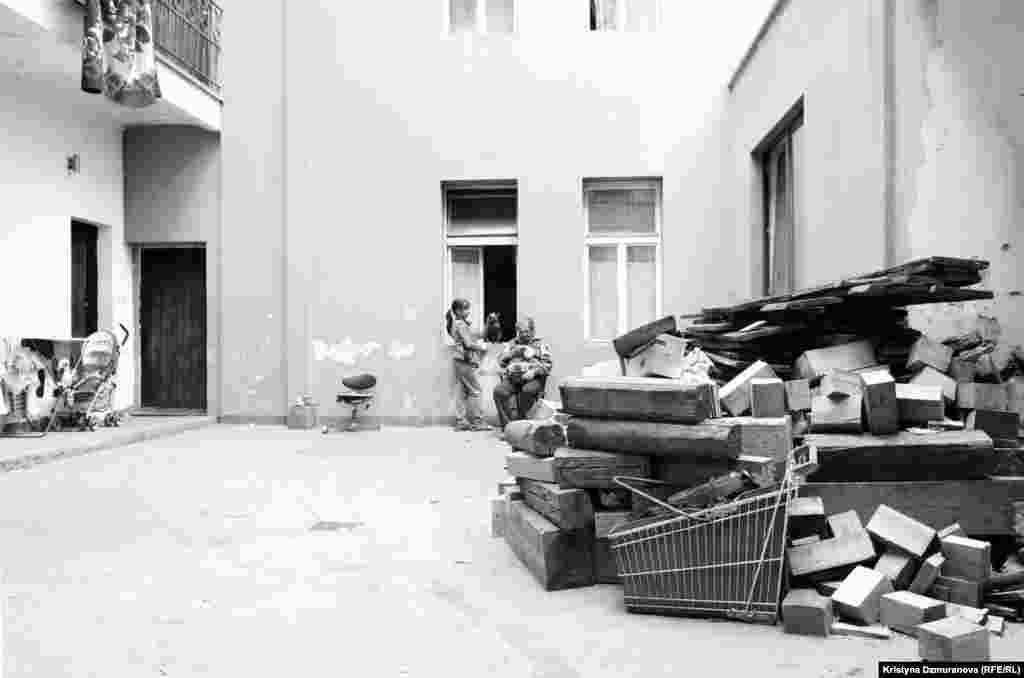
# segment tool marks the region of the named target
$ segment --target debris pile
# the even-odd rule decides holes
[[[810,290],[702,311],[688,327],[680,317],[666,317],[616,338],[617,375],[604,364],[560,384],[561,403],[545,409],[543,420],[511,424],[505,435],[515,450],[506,457],[507,478],[493,501],[494,528],[547,590],[607,583],[622,583],[627,610],[736,618],[773,623],[781,616],[786,632],[887,637],[891,630],[917,636],[922,657],[952,659],[988,658],[988,632],[1001,633],[1005,620],[1024,621],[1024,616],[1024,470],[1019,437],[1024,404],[1024,352],[1003,342],[994,319],[979,317],[976,329],[955,337],[929,337],[907,326],[907,305],[991,299],[993,293],[965,288],[978,282],[987,262],[933,257]]]

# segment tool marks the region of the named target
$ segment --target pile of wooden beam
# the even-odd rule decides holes
[[[958,522],[939,530],[885,504],[878,505],[865,526],[857,512],[852,510],[826,516],[824,503],[817,497],[797,499],[791,508],[787,556],[792,584],[782,603],[783,628],[788,633],[811,635],[854,635],[887,639],[893,631],[917,638],[922,659],[953,661],[989,661],[989,634],[1002,635],[1006,621],[1024,619],[1024,566],[1018,556],[1007,558],[1000,573],[993,568],[993,548],[988,541],[968,537]]]

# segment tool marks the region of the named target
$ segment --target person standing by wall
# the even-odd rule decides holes
[[[468,319],[471,306],[469,300],[458,298],[453,301],[450,309],[446,314],[446,328],[454,343],[453,351],[454,357],[453,362],[457,384],[455,429],[461,431],[487,431],[493,429],[483,420],[481,401],[481,389],[477,372],[479,368],[481,358],[486,352],[486,344],[478,337],[474,336]]]
[[[516,326],[517,336],[506,347],[499,358],[499,365],[505,370],[502,380],[494,389],[494,399],[498,412],[500,425],[504,427],[512,420],[525,418],[535,403],[545,392],[547,379],[551,372],[553,365],[550,348],[536,336],[534,318],[526,318],[519,321]],[[511,410],[511,401],[515,399],[517,416],[513,416]]]

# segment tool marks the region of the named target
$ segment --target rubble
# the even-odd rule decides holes
[[[547,590],[619,582],[626,610],[778,622],[787,633],[890,638],[889,629],[917,637],[923,659],[988,659],[988,635],[1002,633],[1004,622],[1024,620],[1024,566],[1012,552],[1024,545],[1024,464],[1019,437],[1024,404],[1024,350],[1006,344],[996,319],[979,316],[976,329],[956,337],[926,336],[908,326],[906,306],[990,299],[993,293],[972,289],[988,262],[934,257],[812,289],[703,311],[695,316],[662,318],[613,341],[617,356],[560,385],[561,402],[545,413],[543,425],[565,427],[547,458],[519,450],[507,455],[507,471],[518,480],[498,484],[506,504],[491,500],[496,530]],[[696,582],[711,592],[745,583],[740,596],[684,595]],[[658,603],[659,587],[674,587],[670,602]]]

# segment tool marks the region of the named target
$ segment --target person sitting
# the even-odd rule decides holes
[[[547,379],[552,369],[552,361],[550,348],[535,336],[535,323],[531,317],[518,321],[516,327],[517,337],[508,343],[499,358],[499,365],[503,370],[502,380],[494,389],[494,399],[501,427],[504,428],[511,420],[524,419],[535,403],[545,392]],[[511,401],[514,397],[516,403],[514,416],[511,412]]]

